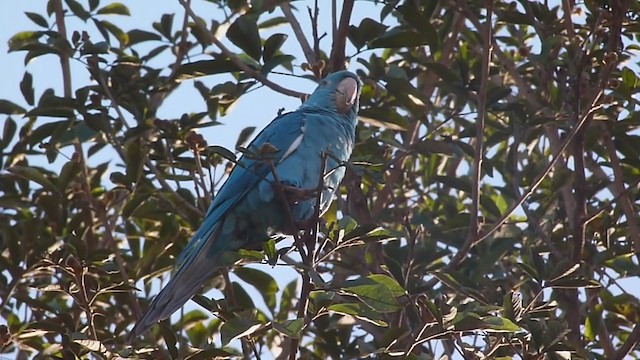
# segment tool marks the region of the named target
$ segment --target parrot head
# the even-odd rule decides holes
[[[318,85],[316,89],[302,106],[304,108],[320,108],[333,111],[340,114],[343,114],[350,118],[355,118],[359,104],[359,100],[362,84],[357,75],[351,72],[345,70],[333,73],[324,78]]]

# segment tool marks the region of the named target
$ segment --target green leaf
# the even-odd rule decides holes
[[[9,115],[16,114],[24,114],[26,110],[20,106],[8,100],[0,99],[0,113]]]
[[[278,259],[278,255],[276,251],[276,248],[274,239],[269,239],[269,240],[265,242],[263,246],[263,250],[268,261],[269,265],[274,266],[276,265]]]
[[[273,58],[273,57],[281,47],[288,37],[288,35],[280,33],[277,33],[270,36],[265,42],[263,48],[263,61],[266,62]]]
[[[49,26],[48,21],[41,15],[36,13],[30,12],[25,12],[25,15],[32,21],[37,25],[42,26],[40,27],[48,28]]]
[[[24,45],[36,43],[40,37],[44,35],[44,32],[38,31],[24,31],[17,33],[10,38],[8,41],[9,52],[14,51],[23,50]]]
[[[574,264],[569,267],[569,268],[565,270],[559,275],[551,279],[550,282],[553,283],[566,278],[576,273],[580,268],[580,264]]]
[[[127,169],[126,174],[129,181],[135,183],[140,179],[143,173],[144,166],[145,162],[144,159],[146,155],[143,149],[143,145],[141,141],[132,141],[125,146],[126,162],[126,167]]]
[[[522,295],[518,292],[511,291],[504,295],[503,300],[503,314],[506,318],[517,322],[521,320],[523,311],[522,302]]]
[[[429,45],[429,41],[423,37],[417,32],[408,30],[404,30],[397,28],[395,28],[388,31],[371,41],[368,47],[369,49],[384,48],[391,48],[416,47],[425,45]]]
[[[260,29],[267,29],[275,27],[280,25],[287,24],[290,22],[285,18],[287,17],[279,16],[275,16],[277,17],[272,17],[259,24],[258,27]]]
[[[516,332],[521,330],[521,328],[512,322],[508,319],[502,317],[492,316],[482,318],[482,322],[487,326],[483,329],[486,331],[493,332]]]
[[[110,22],[105,20],[101,20],[100,23],[105,28],[119,41],[122,46],[126,46],[127,45],[129,41],[128,34],[114,24]]]
[[[234,270],[234,274],[238,276],[242,280],[250,284],[256,288],[263,298],[270,311],[273,312],[276,304],[276,295],[279,289],[277,284],[274,278],[265,272],[253,268],[245,267],[239,267]]]
[[[599,328],[601,323],[603,308],[602,304],[597,304],[594,309],[588,312],[587,317],[585,321],[585,328],[584,332],[585,334],[585,338],[590,341],[594,341],[598,333]]]
[[[130,16],[131,14],[128,8],[128,7],[123,4],[118,2],[114,2],[107,5],[101,8],[97,11],[97,14],[114,14],[121,15]]]
[[[372,275],[365,278],[361,278],[354,280],[346,281],[341,290],[354,295],[364,303],[377,311],[382,313],[398,311],[402,308],[395,298],[405,293],[404,291],[394,280],[383,275]]]
[[[172,40],[173,35],[172,33],[172,29],[174,14],[163,14],[161,18],[160,22],[155,22],[152,24],[153,28],[161,34],[167,39]]]
[[[221,335],[222,344],[224,345],[228,344],[232,341],[240,338],[245,336],[249,336],[265,326],[258,321],[238,318],[234,318],[229,320],[223,324],[220,331]]]
[[[0,149],[3,149],[8,146],[11,141],[12,141],[17,129],[17,126],[15,121],[10,117],[8,117],[5,121],[3,128],[3,131],[2,136],[0,139]]]
[[[93,11],[99,6],[100,0],[89,0],[89,7],[90,11]]]
[[[13,166],[7,169],[7,170],[15,175],[37,183],[41,185],[46,189],[56,191],[56,187],[48,178],[43,175],[43,173],[36,168],[32,167],[22,166]]]
[[[239,71],[240,69],[228,59],[222,58],[218,58],[213,60],[205,60],[184,64],[176,71],[176,78],[179,80],[185,80],[210,75],[219,74]]]
[[[358,116],[358,120],[369,125],[380,128],[385,128],[390,130],[405,131],[406,131],[406,127],[403,125],[390,122],[384,120],[376,119],[369,117],[362,116]]]
[[[30,73],[25,71],[25,73],[21,82],[20,83],[20,89],[22,94],[25,99],[25,100],[29,105],[33,105],[35,100],[34,99],[33,77]]]
[[[65,2],[73,14],[82,20],[85,21],[90,17],[90,15],[84,8],[80,3],[74,0],[65,0]]]
[[[200,350],[193,354],[186,357],[185,360],[194,360],[227,359],[232,359],[241,358],[243,354],[233,349],[224,349],[210,348],[208,349]]]
[[[351,316],[358,319],[368,322],[381,327],[386,327],[387,323],[383,319],[381,312],[374,311],[370,308],[362,304],[356,303],[344,303],[342,304],[335,304],[331,305],[326,309],[330,312],[337,313],[342,315]]]
[[[69,118],[74,116],[74,111],[72,108],[60,107],[36,107],[26,113],[24,117],[54,117]]]
[[[127,34],[129,39],[128,46],[132,46],[132,45],[148,41],[159,41],[163,38],[157,34],[150,32],[138,29],[133,29],[127,32]]]
[[[460,83],[461,81],[458,73],[451,69],[451,68],[439,63],[434,62],[426,63],[427,69],[434,72],[437,76],[446,81],[452,83]]]
[[[576,279],[566,278],[561,279],[550,283],[546,286],[553,288],[562,289],[568,289],[589,288],[599,288],[603,286],[597,281],[592,279],[580,278]]]
[[[280,333],[288,337],[296,339],[300,339],[301,332],[305,325],[304,320],[305,319],[300,318],[288,320],[281,322],[273,322],[273,328]]]
[[[367,279],[371,280],[379,284],[385,285],[386,287],[390,289],[394,297],[399,297],[405,295],[405,289],[393,278],[389,276],[382,274],[372,274],[367,277]]]
[[[364,18],[357,27],[353,25],[349,25],[348,36],[349,39],[357,49],[360,49],[364,46],[370,41],[374,39],[383,35],[388,27],[387,25],[384,25],[370,18]]]
[[[262,48],[261,41],[257,25],[254,19],[250,16],[245,14],[237,18],[228,29],[226,34],[228,39],[235,45],[237,46],[254,59],[259,60],[261,56]]]
[[[528,15],[514,10],[515,11],[504,11],[499,14],[498,22],[504,22],[513,24],[528,25],[533,25],[534,19]]]
[[[237,161],[235,154],[229,150],[221,146],[213,145],[215,146],[208,146],[207,148],[207,152],[211,154],[217,154],[230,161],[234,163]]]
[[[255,126],[248,126],[250,127],[245,127],[240,133],[236,142],[235,147],[236,148],[240,147],[244,147],[246,143],[250,137],[254,132],[256,128]]]
[[[364,241],[369,240],[374,240],[379,241],[395,237],[392,235],[398,235],[379,227],[375,224],[366,224],[364,225],[359,225],[355,228],[347,233],[343,237],[340,241],[349,241],[360,240]]]
[[[107,353],[107,349],[103,343],[97,340],[83,339],[80,340],[74,340],[74,343],[76,343],[84,347],[93,352],[97,352],[102,354],[106,354]]]
[[[434,176],[433,180],[441,183],[450,187],[467,193],[471,193],[472,187],[471,181],[469,177],[443,176]]]
[[[232,284],[234,294],[237,308],[242,309],[255,309],[255,304],[253,300],[253,297],[249,295],[244,287],[238,282],[234,281]]]

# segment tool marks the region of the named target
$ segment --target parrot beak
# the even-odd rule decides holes
[[[356,80],[350,77],[344,79],[338,84],[336,94],[336,105],[339,112],[345,113],[351,109],[355,102],[357,95],[358,89],[358,85]]]

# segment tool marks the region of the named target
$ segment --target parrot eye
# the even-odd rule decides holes
[[[328,85],[328,81],[327,80],[323,80],[319,83],[319,87],[324,87]]]

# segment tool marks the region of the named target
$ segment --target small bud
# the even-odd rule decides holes
[[[618,88],[620,84],[620,80],[615,78],[610,78],[608,82],[608,87],[614,89]]]
[[[529,48],[524,46],[520,46],[522,47],[519,47],[518,52],[520,56],[525,57],[529,56],[530,52]]]
[[[618,54],[615,52],[610,52],[606,54],[603,59],[604,64],[609,65],[616,63],[618,60]]]
[[[225,174],[230,174],[233,169],[235,165],[234,163],[229,161],[225,165]]]
[[[608,65],[616,63],[618,60],[618,53],[612,52],[611,52],[604,56],[604,63]]]

